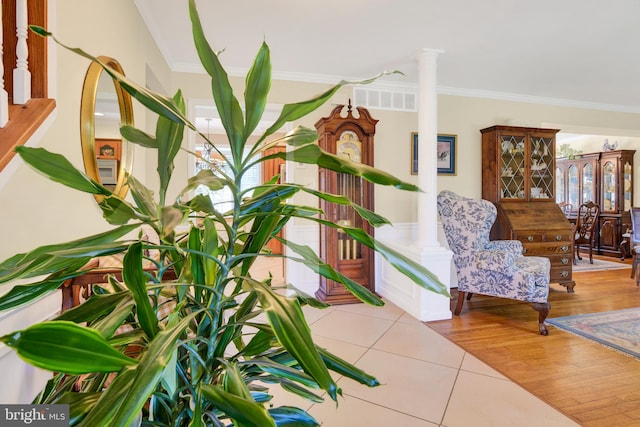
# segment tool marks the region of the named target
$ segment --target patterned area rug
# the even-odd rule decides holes
[[[578,260],[577,265],[573,265],[573,272],[596,271],[616,269],[631,268],[631,264],[626,264],[619,262],[603,260],[594,258],[593,260],[593,264],[589,264],[589,260],[588,256],[583,256],[583,260]]]
[[[604,345],[627,354],[640,358],[640,308],[629,309],[589,314],[578,315],[547,319],[547,323],[566,331],[597,342]]]

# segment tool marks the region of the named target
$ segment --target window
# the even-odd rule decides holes
[[[233,207],[233,196],[231,190],[227,187],[217,191],[211,191],[204,186],[199,186],[194,193],[199,194],[209,194],[213,204],[219,212],[225,212]],[[248,172],[244,174],[242,181],[241,189],[244,190],[255,187],[261,184],[261,166],[259,164],[253,166]],[[229,167],[215,150],[211,150],[209,155],[202,144],[196,147],[196,152],[202,154],[203,158],[209,157],[210,161],[215,164],[226,174],[231,175],[231,171]],[[204,169],[208,169],[209,165],[196,157],[194,170],[195,174]],[[224,146],[216,145],[220,152],[226,157],[231,158],[231,150],[229,146]],[[250,197],[252,193],[247,193],[243,197]]]

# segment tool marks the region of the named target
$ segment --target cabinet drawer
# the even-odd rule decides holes
[[[532,231],[530,232],[520,232],[514,233],[514,239],[519,240],[524,244],[530,243],[541,242],[545,241],[545,233],[540,231]]]
[[[556,243],[552,244],[545,242],[538,243],[531,243],[523,244],[524,250],[524,254],[526,255],[549,256],[554,255],[571,254],[571,250],[572,246],[569,242],[561,243]]]
[[[550,259],[552,268],[557,267],[559,268],[564,267],[571,267],[572,263],[572,254],[568,253],[569,254],[558,255],[554,255],[547,257]]]
[[[571,242],[572,240],[571,231],[557,230],[559,231],[549,231],[545,233],[545,241],[550,242]]]
[[[571,242],[571,235],[570,231],[560,230],[556,231],[552,230],[551,231],[541,232],[543,231],[522,232],[518,232],[514,234],[514,238],[521,241],[523,243],[548,242],[550,243],[559,242]]]
[[[571,279],[572,275],[572,266],[567,267],[563,267],[553,268],[552,267],[550,277],[550,282],[563,282]]]

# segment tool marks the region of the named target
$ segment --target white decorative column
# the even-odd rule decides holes
[[[424,49],[418,54],[419,80],[418,95],[419,99],[418,108],[418,133],[419,137],[418,160],[418,184],[423,192],[418,195],[418,227],[417,240],[421,247],[440,247],[437,238],[437,224],[438,216],[436,207],[437,187],[437,124],[438,116],[437,93],[437,56],[444,52],[440,50]]]
[[[444,51],[428,49],[424,49],[417,54],[419,77],[418,132],[419,136],[418,159],[418,185],[423,191],[418,195],[417,222],[416,227],[390,230],[382,229],[375,232],[380,240],[429,269],[448,289],[451,281],[451,265],[452,253],[438,243],[437,184],[437,119],[438,115],[437,98],[437,57]],[[451,319],[450,298],[423,289],[396,271],[379,256],[376,265],[377,291],[380,295],[397,305],[421,321]]]

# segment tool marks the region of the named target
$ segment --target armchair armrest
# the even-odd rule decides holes
[[[523,255],[523,248],[522,243],[518,240],[495,240],[489,242],[485,248],[487,250],[498,250],[511,251],[518,255]]]
[[[476,267],[479,269],[504,271],[514,269],[516,257],[519,256],[510,249],[508,250],[483,250],[476,252]]]

